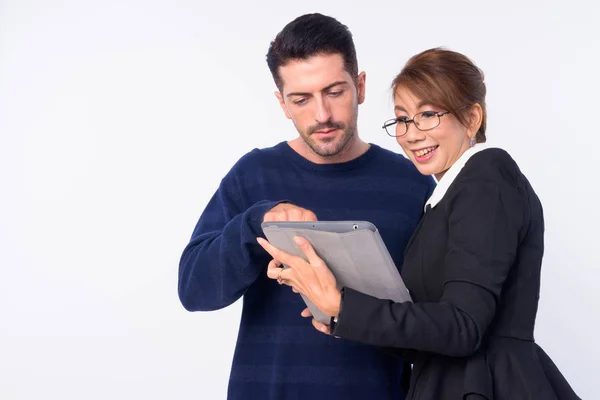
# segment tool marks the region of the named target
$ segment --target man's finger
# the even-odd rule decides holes
[[[303,220],[306,221],[317,221],[317,217],[316,216],[312,211],[306,210],[303,214]]]
[[[303,213],[301,209],[297,208],[295,208],[288,211],[288,220],[291,221],[301,221]]]

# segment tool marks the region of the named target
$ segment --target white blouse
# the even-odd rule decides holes
[[[477,144],[470,148],[462,154],[458,160],[445,173],[438,183],[432,194],[425,204],[425,211],[427,210],[427,206],[430,205],[432,209],[440,202],[450,186],[470,158],[475,154],[490,147],[484,144]]]

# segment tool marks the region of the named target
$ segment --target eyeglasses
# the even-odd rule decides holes
[[[412,119],[409,120],[407,116],[402,116],[386,121],[382,127],[390,137],[400,137],[405,135],[408,131],[409,123],[414,123],[416,128],[422,131],[427,131],[435,128],[440,125],[441,117],[451,113],[448,111],[444,112],[424,111],[414,115]]]

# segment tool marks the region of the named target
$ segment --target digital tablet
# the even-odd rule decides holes
[[[293,241],[294,236],[300,236],[306,238],[312,245],[316,252],[326,263],[336,278],[339,290],[343,287],[348,287],[369,295],[382,299],[387,299],[397,302],[411,301],[410,295],[376,227],[369,221],[325,221],[303,222],[274,222],[262,222],[262,228],[266,238],[274,246],[293,255],[305,258],[302,252]],[[303,299],[315,318],[325,324],[330,324],[330,317],[325,315],[309,301],[303,294]]]

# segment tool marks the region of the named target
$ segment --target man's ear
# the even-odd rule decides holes
[[[290,114],[285,103],[283,96],[280,91],[275,91],[274,93],[279,102],[280,106],[282,109],[287,119],[292,119]]]
[[[366,89],[366,74],[363,70],[358,76],[357,80],[357,84],[358,104],[362,104],[363,103],[365,99]]]

